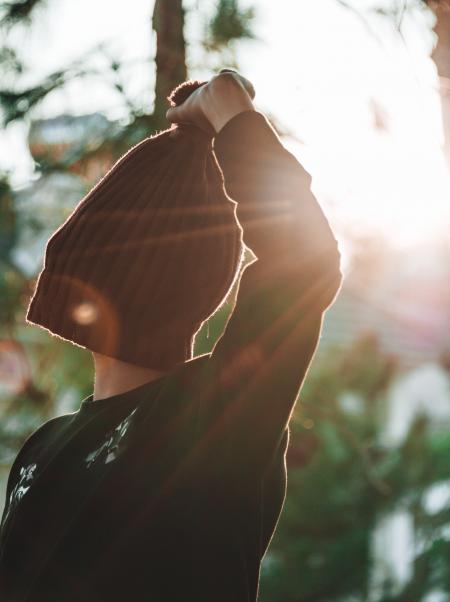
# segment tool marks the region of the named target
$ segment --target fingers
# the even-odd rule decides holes
[[[178,112],[177,111],[178,107],[170,107],[166,112],[166,118],[169,122],[173,123],[177,123],[178,116]]]
[[[195,124],[199,128],[209,135],[214,136],[216,132],[212,126],[206,118],[201,115],[197,114],[196,118],[189,117],[186,113],[186,109],[183,104],[177,107],[172,107],[167,110],[166,115],[167,120],[172,123],[180,125],[184,124],[188,125],[191,124]]]
[[[175,107],[170,107],[166,112],[166,119],[171,123],[175,123],[180,124],[187,121],[185,117],[185,112],[186,112],[185,108],[184,103],[179,106]]]
[[[253,101],[256,95],[256,93],[253,85],[249,80],[233,69],[227,68],[223,68],[219,70],[219,74],[224,73],[231,73],[235,75],[240,81]]]
[[[193,99],[200,89],[198,88],[182,103],[178,106],[170,107],[166,112],[166,118],[170,123],[179,124],[192,121],[198,122],[198,125],[208,131],[211,129],[211,125],[207,119],[198,114],[198,111],[194,111],[195,118],[191,107]],[[238,81],[239,83],[245,90],[252,100],[255,98],[255,90],[253,84],[246,78],[233,69],[227,68],[222,68],[217,75],[212,77],[209,83],[222,74],[229,73],[233,75],[233,79]]]

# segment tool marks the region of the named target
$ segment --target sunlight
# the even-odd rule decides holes
[[[343,145],[339,157],[327,151],[311,159],[320,191],[334,199],[338,205],[336,210],[345,213],[347,221],[366,230],[387,235],[395,244],[404,245],[443,234],[448,227],[449,217],[450,180],[441,149],[418,137],[412,141],[401,136],[396,138],[390,134],[376,134],[361,136],[356,123],[354,127],[347,127],[347,144]]]
[[[301,2],[288,8],[293,18],[286,23],[281,10],[270,16],[260,29],[268,41],[260,50],[260,68],[273,76],[262,78],[256,66],[248,63],[249,74],[255,81],[258,101],[264,110],[274,113],[284,129],[298,139],[285,138],[286,145],[311,173],[316,194],[333,221],[346,223],[358,231],[386,236],[396,245],[406,246],[443,235],[449,227],[450,179],[441,148],[443,138],[437,73],[429,55],[434,40],[429,17],[419,12],[406,19],[405,45],[393,29],[374,19],[374,26],[383,26],[382,44],[369,35],[352,11],[344,10],[335,2],[314,4]],[[317,35],[318,27],[326,38]],[[286,62],[286,56],[294,59]]]

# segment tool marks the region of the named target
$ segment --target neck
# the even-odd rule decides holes
[[[154,370],[145,368],[128,363],[106,356],[93,352],[95,375],[93,397],[94,400],[101,399],[124,393],[139,386],[156,379],[165,373]]]

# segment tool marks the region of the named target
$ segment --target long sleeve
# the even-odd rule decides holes
[[[212,387],[220,390],[218,407],[204,398],[204,411],[208,417],[209,437],[227,448],[227,453],[246,465],[263,468],[269,461],[282,439],[300,389],[314,354],[320,335],[323,313],[335,297],[341,283],[340,260],[337,244],[326,218],[310,190],[311,178],[292,154],[285,149],[267,118],[259,111],[245,111],[232,118],[214,138],[214,151],[223,174],[226,193],[236,204],[236,214],[243,229],[243,240],[257,258],[243,270],[239,284],[236,305],[221,337],[216,344],[209,358],[208,370],[212,377]]]

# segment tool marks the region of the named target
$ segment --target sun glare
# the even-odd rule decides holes
[[[292,16],[288,22],[274,13],[261,30],[267,41],[261,48],[261,62],[265,73],[273,73],[278,86],[267,76],[258,81],[259,74],[249,62],[249,75],[256,74],[257,99],[266,110],[276,115],[281,126],[293,136],[285,139],[286,145],[312,174],[315,191],[331,218],[350,225],[362,232],[388,237],[394,245],[409,246],[443,235],[449,227],[450,178],[441,147],[443,136],[437,73],[430,56],[433,39],[430,22],[419,12],[405,17],[405,40],[386,22],[378,33],[381,43],[364,28],[353,12],[342,8],[335,2],[326,2],[327,12],[318,4],[300,2],[288,9]],[[317,35],[319,24],[323,35]],[[374,28],[382,22],[374,20]]]

